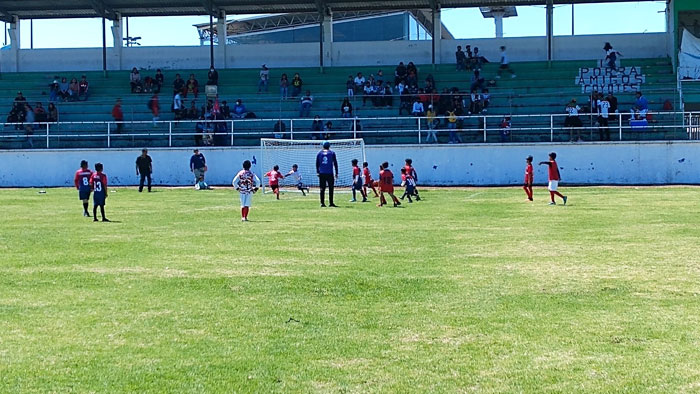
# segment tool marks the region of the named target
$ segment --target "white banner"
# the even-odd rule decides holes
[[[575,79],[576,84],[581,85],[582,93],[601,92],[606,93],[635,92],[641,90],[641,86],[646,80],[646,76],[641,73],[641,67],[635,66],[631,67],[620,67],[614,70],[606,67],[587,67],[579,69],[579,74]]]
[[[689,79],[700,80],[700,39],[691,34],[688,30],[684,29],[682,39],[679,55],[679,76],[683,79]]]

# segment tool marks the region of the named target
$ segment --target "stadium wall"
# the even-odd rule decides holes
[[[581,36],[555,36],[553,44],[554,60],[583,60],[600,59],[604,58],[603,43],[609,41],[628,58],[651,58],[672,56],[666,32],[640,34],[589,35]],[[15,61],[13,51],[0,51],[0,72],[49,72],[102,70],[102,48],[74,48],[69,49],[23,49],[18,51],[19,61]],[[431,51],[432,45],[430,41],[387,41],[383,42],[343,42],[333,43],[333,66],[394,65],[400,60],[424,64],[431,64]],[[226,63],[215,56],[218,68],[256,68],[264,63],[273,68],[285,67],[316,67],[319,61],[319,47],[317,43],[299,43],[295,44],[268,44],[228,45]],[[108,49],[107,70],[130,69],[134,67],[149,69],[204,69],[209,67],[209,46],[189,47],[135,47],[123,48],[121,62],[112,48]],[[438,62],[449,64],[454,63],[454,52],[457,45],[479,47],[483,56],[492,61],[499,61],[499,45],[509,46],[509,55],[512,61],[545,61],[547,56],[547,42],[545,37],[514,37],[499,39],[443,40]]]
[[[700,184],[700,142],[686,141],[682,142],[649,142],[629,143],[621,142],[570,144],[525,144],[399,145],[366,146],[366,156],[376,177],[376,167],[380,162],[389,161],[396,170],[406,157],[411,157],[420,176],[420,184],[444,186],[472,185],[481,186],[521,184],[524,173],[524,157],[532,154],[537,162],[546,160],[548,151],[557,151],[563,182],[570,184],[593,185],[612,184],[627,185]],[[92,166],[97,161],[103,162],[111,184],[123,186],[136,184],[138,180],[135,174],[135,160],[141,149],[0,151],[0,159],[4,164],[0,176],[0,187],[47,187],[72,186],[73,174],[82,158],[88,160]],[[162,185],[184,186],[194,184],[189,168],[190,148],[154,149],[149,152],[154,162],[154,183]],[[203,148],[210,170],[206,177],[211,184],[229,185],[244,159],[259,162],[260,148]],[[546,183],[547,178],[545,166],[536,166],[535,180],[538,185]],[[340,163],[341,171],[349,171],[351,163]],[[255,167],[258,174],[263,169]]]

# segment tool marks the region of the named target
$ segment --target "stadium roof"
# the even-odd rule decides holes
[[[0,21],[11,22],[14,16],[23,19],[73,18],[105,17],[113,20],[117,14],[128,17],[133,16],[219,15],[222,10],[230,15],[241,14],[291,13],[304,12],[315,12],[329,8],[334,11],[405,10],[410,9],[430,9],[437,5],[443,8],[476,7],[485,6],[511,6],[544,5],[548,0],[390,0],[376,1],[354,0],[201,0],[197,1],[185,0],[62,0],[58,2],[54,0],[0,0]],[[601,0],[551,0],[555,4],[588,3],[599,3]],[[606,0],[606,2],[638,1],[636,0]]]

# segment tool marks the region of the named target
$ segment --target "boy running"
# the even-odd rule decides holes
[[[406,188],[403,195],[402,194],[401,201],[407,196],[409,203],[412,203],[411,195],[412,196],[416,195],[415,182],[411,176],[407,174],[406,168],[401,168],[402,180],[401,186]]]
[[[247,222],[249,210],[252,203],[252,196],[258,189],[261,186],[261,182],[257,175],[256,175],[250,171],[251,165],[251,161],[247,160],[243,162],[243,169],[239,171],[233,180],[232,184],[235,189],[239,191],[240,195],[242,221]]]
[[[380,204],[378,204],[378,208],[386,204],[386,200],[384,197],[384,193],[387,193],[392,199],[395,208],[401,204],[398,199],[394,194],[394,186],[393,184],[394,178],[393,174],[389,168],[389,162],[385,162],[381,165],[382,171],[381,169],[379,177],[380,195]]]
[[[414,194],[416,198],[416,202],[421,200],[419,193],[416,187],[415,187],[417,183],[418,179],[417,177],[417,173],[415,169],[412,165],[412,159],[408,158],[406,159],[405,160],[405,165],[404,167],[406,171],[406,175],[411,177],[413,182],[414,191],[413,196]]]
[[[367,196],[368,192],[367,188],[371,188],[373,191],[375,195],[375,197],[379,197],[379,195],[373,183],[373,178],[372,180],[371,172],[368,167],[368,162],[363,162],[363,176],[364,180],[363,191],[365,196]]]
[[[309,193],[309,189],[308,187],[304,187],[302,180],[302,176],[298,169],[298,165],[294,164],[292,167],[291,171],[290,171],[284,176],[288,177],[292,176],[295,181],[297,189],[301,191],[304,196],[306,196],[306,195],[305,191]]]
[[[366,192],[364,191],[361,173],[361,171],[358,165],[358,160],[354,158],[351,162],[352,166],[352,174],[353,178],[352,185],[352,190],[353,196],[351,202],[356,202],[356,192],[359,191],[363,198],[362,202],[367,202]]]
[[[75,174],[74,181],[76,189],[79,191],[79,198],[83,203],[84,212],[83,215],[85,217],[90,217],[88,210],[90,194],[91,194],[90,179],[93,173],[88,167],[88,163],[86,160],[82,160],[80,164],[80,169],[77,170]]]
[[[549,154],[549,161],[544,161],[539,163],[539,165],[548,165],[549,169],[548,174],[549,172],[549,184],[548,188],[550,192],[551,201],[548,205],[556,205],[554,197],[555,195],[561,197],[565,206],[567,202],[567,197],[558,192],[558,184],[560,180],[560,173],[555,159],[557,155],[554,151]]]
[[[524,183],[523,188],[525,191],[529,201],[533,201],[533,191],[532,187],[534,180],[534,173],[532,164],[533,158],[531,155],[526,157],[526,161],[527,165],[526,164]]]
[[[94,205],[93,208],[93,221],[97,223],[97,208],[99,206],[103,222],[110,222],[105,216],[105,206],[107,195],[107,176],[103,172],[103,163],[95,163],[95,171],[91,176],[89,182],[91,188],[94,193],[93,198]]]
[[[264,176],[269,178],[269,186],[271,187],[272,191],[276,196],[277,201],[280,199],[279,188],[279,180],[285,178],[279,171],[279,166],[275,165],[271,171],[267,172]]]

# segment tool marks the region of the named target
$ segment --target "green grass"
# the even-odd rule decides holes
[[[700,390],[700,211],[697,188],[567,188],[570,206],[546,206],[547,192],[538,188],[535,203],[526,203],[522,189],[423,190],[424,201],[395,209],[347,203],[348,195],[340,195],[340,209],[318,209],[316,196],[285,195],[279,203],[269,195],[255,195],[250,223],[240,223],[238,196],[229,188],[200,193],[187,189],[168,189],[145,195],[121,187],[108,198],[107,215],[115,223],[95,223],[83,217],[75,190],[51,189],[40,195],[36,189],[0,190],[0,206],[4,207],[0,236],[0,392],[618,392],[690,392]]]

